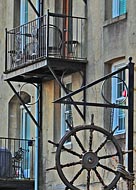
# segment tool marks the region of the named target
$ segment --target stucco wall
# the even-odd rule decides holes
[[[3,81],[3,74],[5,70],[5,28],[7,28],[9,30],[13,28],[14,20],[14,7],[13,0],[0,0],[0,10],[1,14],[0,21],[0,49],[1,47],[0,54],[0,104],[2,109],[0,109],[0,121],[1,119],[0,126],[0,132],[1,136],[6,137],[8,137],[8,129],[10,120],[10,115],[12,116],[11,117],[14,116],[14,113],[11,114],[9,113],[9,103],[13,96],[14,96],[14,92],[11,89],[7,83],[8,82]],[[22,90],[28,92],[26,93],[30,94],[32,102],[35,102],[35,91],[36,89],[33,85],[32,87],[29,85],[25,85]],[[19,92],[21,87],[24,84],[20,83],[19,83],[15,82],[17,83],[12,83],[17,92]],[[29,5],[29,13],[30,19],[35,18],[35,15]],[[35,114],[35,107],[34,104],[31,108],[33,114]],[[31,122],[32,130],[33,131],[35,131],[35,126],[33,122]],[[32,135],[34,138],[34,134],[32,131]],[[14,136],[13,134],[12,138]],[[17,127],[16,125],[15,128]]]

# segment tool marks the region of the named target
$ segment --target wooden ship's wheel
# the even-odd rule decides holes
[[[123,165],[123,155],[120,147],[113,135],[104,129],[94,125],[85,125],[79,126],[73,128],[68,132],[64,136],[60,141],[56,153],[56,168],[61,179],[67,187],[69,189],[76,190],[83,189],[87,189],[87,190],[91,189],[90,185],[91,181],[91,178],[98,183],[99,181],[105,190],[109,190],[115,187],[121,175],[117,170],[117,165],[119,164]],[[73,139],[77,145],[75,150],[71,150],[64,147],[70,137],[73,143]],[[96,135],[98,135],[100,139],[100,142],[98,142],[98,147],[93,148],[93,141],[98,139],[92,138]],[[106,146],[107,143],[110,143],[114,152],[113,154],[109,153]],[[80,136],[82,139],[82,134],[86,133],[85,146],[84,146],[80,139]],[[69,163],[66,155],[62,155],[67,153],[66,152],[70,154]],[[108,177],[110,179],[110,183],[106,183]],[[79,187],[83,179],[83,187]],[[102,178],[105,174],[105,179]],[[104,140],[101,142],[103,136]],[[70,167],[72,172],[70,174]],[[113,166],[113,162],[115,162],[114,164]],[[73,160],[70,159],[73,158]],[[88,148],[87,146],[88,143]],[[103,153],[100,152],[105,152]]]
[[[100,127],[94,125],[93,123],[89,125],[84,125],[73,127],[67,123],[70,129],[62,138],[58,144],[50,141],[49,142],[57,146],[56,155],[56,166],[47,170],[56,169],[59,176],[63,182],[66,186],[66,189],[79,190],[89,190],[93,189],[93,184],[96,183],[100,185],[101,189],[108,190],[115,188],[118,181],[122,175],[120,171],[118,171],[118,166],[123,166],[123,153],[117,141],[113,135],[116,129],[110,133],[106,130]]]

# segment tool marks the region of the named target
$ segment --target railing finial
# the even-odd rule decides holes
[[[132,60],[132,57],[129,57],[129,61],[131,64]]]

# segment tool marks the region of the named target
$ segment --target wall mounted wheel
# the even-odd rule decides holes
[[[56,168],[59,175],[61,179],[66,186],[66,189],[79,190],[89,190],[93,189],[93,184],[96,183],[100,185],[101,189],[107,190],[114,189],[117,183],[121,176],[121,174],[117,170],[118,163],[123,165],[123,155],[120,147],[112,132],[111,133],[104,129],[95,125],[91,124],[92,125],[85,125],[73,127],[63,136],[58,145],[56,152]]]

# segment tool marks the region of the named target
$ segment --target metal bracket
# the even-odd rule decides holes
[[[39,18],[40,16],[40,14],[36,9],[34,5],[31,1],[32,0],[28,0],[28,1],[30,4],[32,8],[37,15]]]
[[[116,74],[126,69],[128,69],[128,65],[120,69],[105,76],[96,80],[91,83],[86,85],[75,91],[70,93],[67,95],[61,98],[54,101],[56,103],[61,103],[61,101],[73,96],[74,95],[75,95],[83,91],[84,90],[85,90],[103,81],[106,79],[107,79]],[[86,103],[85,102],[83,103],[84,102],[80,102],[82,106],[84,104]]]
[[[87,0],[83,0],[85,4],[87,4]]]
[[[30,116],[33,121],[40,131],[41,128],[39,124],[34,117],[30,111],[25,104],[23,100],[19,94],[15,89],[13,85],[12,85],[10,81],[7,81],[7,82],[11,88],[18,98],[24,107],[27,112]]]
[[[67,95],[69,93],[62,82],[61,81],[57,76],[55,73],[55,71],[51,68],[52,67],[48,65],[48,67],[50,71],[58,83],[62,88],[65,92]],[[72,97],[67,98],[69,99],[68,102],[69,104],[73,104],[75,108],[83,120],[85,121],[85,113],[83,110],[83,114],[76,104],[74,104],[74,99],[73,101]]]

